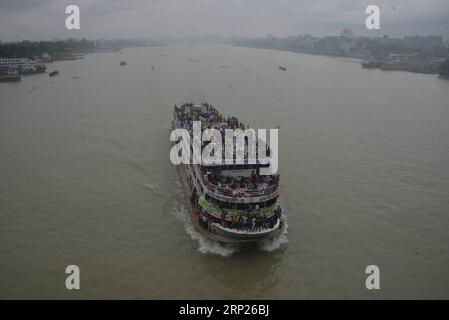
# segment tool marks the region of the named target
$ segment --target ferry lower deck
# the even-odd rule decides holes
[[[226,228],[223,228],[217,224],[214,224],[214,230],[210,230],[201,226],[200,219],[201,215],[200,210],[191,205],[189,200],[189,196],[193,191],[188,180],[186,172],[183,165],[177,166],[177,167],[185,197],[185,200],[191,210],[191,218],[192,224],[201,235],[211,240],[223,243],[245,243],[261,241],[261,240],[275,238],[283,234],[285,230],[285,221],[282,215],[275,227],[267,231],[263,232],[240,230],[230,230]],[[223,232],[217,231],[218,230],[222,230]]]

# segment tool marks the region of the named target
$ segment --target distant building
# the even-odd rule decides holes
[[[50,54],[47,52],[46,52],[42,54],[41,58],[43,62],[48,63],[52,62],[52,58]]]
[[[16,70],[23,67],[27,66],[31,64],[31,61],[27,58],[0,58],[0,74],[4,74],[12,70]]]
[[[0,58],[0,66],[10,66],[15,67],[23,65],[30,64],[30,60],[27,58]]]
[[[354,37],[353,31],[350,29],[344,28],[346,29],[343,29],[341,33],[341,37],[350,38]]]
[[[432,53],[436,53],[443,54],[445,50],[444,44],[442,36],[421,36],[415,35],[417,36],[405,36],[403,42],[410,48],[414,49],[418,52],[427,53],[425,54]]]

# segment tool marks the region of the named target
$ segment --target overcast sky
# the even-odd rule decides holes
[[[320,36],[339,34],[343,28],[351,28],[356,35],[376,35],[376,31],[365,30],[365,9],[367,5],[376,4],[381,8],[381,33],[392,36],[415,35],[442,35],[449,38],[449,0],[279,0],[70,0],[0,0],[0,40],[6,41],[31,40],[47,40],[57,38],[136,38],[183,37],[213,34],[224,36],[263,36],[269,32],[278,36],[295,35],[306,33]],[[65,7],[70,4],[77,4],[81,9],[81,30],[68,32],[65,28]]]

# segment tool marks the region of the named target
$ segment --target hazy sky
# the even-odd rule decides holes
[[[366,16],[364,12],[367,5],[376,4],[381,8],[381,34],[396,36],[421,34],[426,35],[434,34],[449,37],[449,0],[326,0],[144,0],[0,0],[0,39],[4,41],[49,39],[70,37],[75,38],[84,37],[90,39],[102,38],[157,37],[182,37],[215,34],[223,36],[261,36],[270,33],[280,36],[310,33],[318,36],[339,34],[342,28],[351,28],[356,35],[375,35],[377,31],[367,31],[364,22]],[[67,31],[65,27],[65,7],[70,4],[77,4],[81,9],[81,31]]]

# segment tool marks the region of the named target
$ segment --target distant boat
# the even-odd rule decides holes
[[[108,47],[106,46],[104,47],[98,47],[94,49],[94,52],[120,52],[120,54],[122,54],[124,53],[119,51],[122,49],[123,49],[123,47],[117,46],[112,46]]]
[[[53,57],[54,61],[74,60],[76,60],[83,59],[84,55],[85,54],[58,54]]]
[[[5,74],[0,75],[0,82],[10,82],[21,81],[21,77],[18,73],[17,71],[9,71]]]
[[[28,75],[40,73],[44,73],[46,69],[46,68],[45,64],[35,63],[31,63],[26,65],[21,65],[21,66],[17,68],[18,73],[22,75]]]
[[[361,64],[362,68],[369,68],[367,69],[379,68],[381,67],[381,63],[377,61],[365,61],[367,62],[362,62]]]
[[[127,65],[127,62],[125,61],[121,61],[120,63],[120,67],[121,66]]]
[[[51,72],[50,71],[49,76],[52,77],[59,75],[59,71],[57,70]]]
[[[18,71],[19,75],[26,74],[30,74],[41,73],[45,72],[46,68],[45,64],[37,61],[26,58],[0,58],[0,74],[5,74],[9,71]]]
[[[285,67],[281,66],[277,67],[280,69],[278,70],[285,71],[288,69]]]

